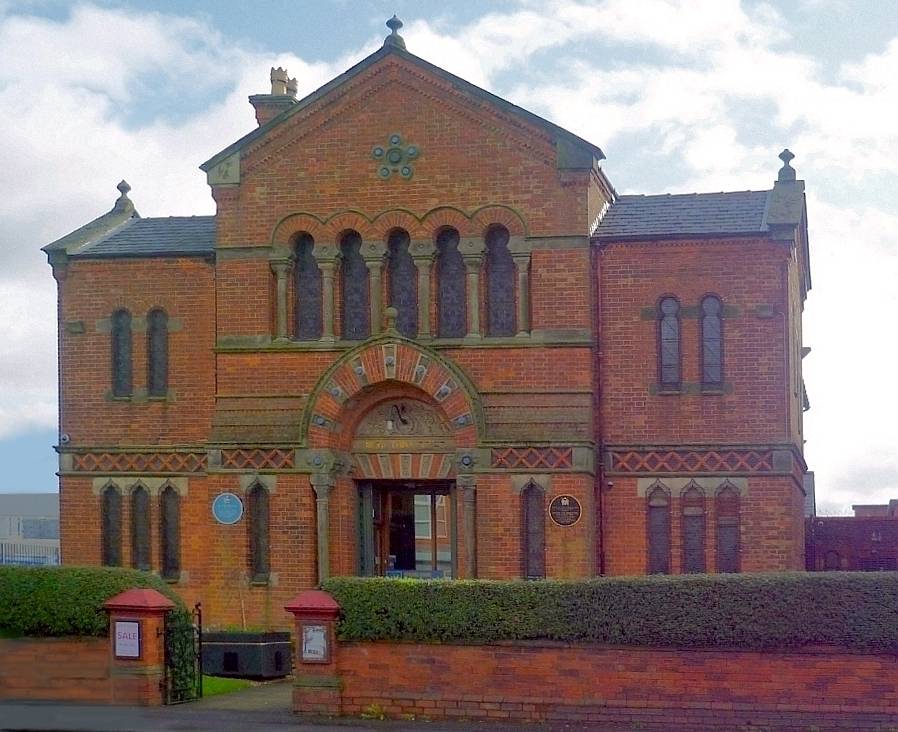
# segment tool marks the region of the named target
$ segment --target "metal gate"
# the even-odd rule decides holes
[[[202,697],[202,619],[201,604],[197,603],[192,612],[174,611],[167,614],[164,625],[164,643],[165,651],[164,674],[162,680],[165,704],[175,704],[193,701]]]

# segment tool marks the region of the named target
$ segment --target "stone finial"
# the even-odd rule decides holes
[[[795,157],[793,153],[788,149],[784,149],[778,156],[783,162],[783,165],[778,174],[778,181],[796,181],[796,171],[791,167],[790,163]]]
[[[271,67],[270,77],[271,85],[271,95],[276,96],[283,96],[287,95],[288,83],[289,82],[287,69],[279,67],[276,69]]]
[[[385,331],[396,331],[396,321],[399,315],[397,308],[390,306],[384,310],[384,323]]]
[[[404,39],[399,35],[398,31],[403,25],[402,21],[394,14],[390,19],[386,21],[386,25],[391,31],[390,35],[387,36],[384,41],[384,46],[395,46],[406,50],[406,45]]]
[[[132,187],[123,179],[116,187],[121,194],[115,202],[113,210],[118,211],[122,211],[126,209],[133,209],[133,204],[128,195]]]

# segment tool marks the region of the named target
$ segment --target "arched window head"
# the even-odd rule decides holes
[[[681,498],[682,514],[681,526],[682,530],[683,558],[683,573],[702,573],[706,571],[705,552],[706,519],[703,492],[693,484],[684,491]]]
[[[437,251],[437,276],[438,338],[460,338],[466,335],[467,323],[465,265],[459,247],[460,236],[455,228],[445,228],[438,234],[436,243]]]
[[[174,486],[168,485],[162,491],[160,501],[160,523],[161,557],[162,564],[161,571],[162,576],[167,579],[178,579],[180,572],[180,497]]]
[[[295,337],[299,340],[317,340],[321,338],[323,331],[322,298],[322,274],[313,253],[315,239],[309,234],[304,232],[297,235],[294,240],[294,253],[295,329]]]
[[[167,395],[168,387],[168,332],[168,316],[163,309],[152,309],[148,315],[147,322],[147,331],[148,395],[152,397],[163,397]]]
[[[267,582],[270,574],[270,531],[269,524],[270,518],[269,493],[261,484],[257,483],[250,488],[248,495],[249,562],[250,577],[252,582]]]
[[[410,239],[408,233],[400,228],[390,233],[388,241],[388,290],[389,304],[397,309],[396,329],[403,335],[412,339],[417,335],[418,325],[417,290],[417,270],[409,250]]]
[[[647,498],[648,567],[648,574],[668,574],[670,569],[671,528],[670,509],[670,498],[667,492],[659,486],[650,492]]]
[[[673,389],[679,389],[681,382],[680,349],[680,305],[675,297],[665,297],[659,301],[658,312],[658,360],[659,380],[662,388]]]
[[[723,344],[722,321],[723,306],[720,299],[715,296],[707,296],[701,300],[701,351],[702,385],[706,387],[720,387],[723,383]]]
[[[723,573],[734,573],[740,571],[740,500],[738,491],[730,485],[725,485],[717,493],[715,505],[717,538],[717,571]]]
[[[543,489],[532,481],[526,485],[521,494],[522,518],[522,539],[523,571],[524,577],[532,579],[544,578],[546,574],[545,557],[545,501]]]
[[[121,495],[115,486],[109,485],[102,491],[101,506],[102,563],[106,566],[121,566],[122,560],[122,502]]]
[[[488,229],[486,237],[486,266],[487,336],[512,336],[516,334],[515,299],[515,267],[508,245],[510,237],[508,230],[504,226],[496,225]]]
[[[368,268],[361,253],[362,239],[356,231],[348,231],[341,240],[342,337],[346,340],[362,340],[370,336],[369,301],[369,283]]]
[[[132,334],[131,315],[126,309],[119,309],[113,313],[111,321],[111,349],[112,371],[112,392],[115,397],[130,397],[133,389],[132,376]]]
[[[138,485],[131,493],[131,526],[132,548],[132,567],[149,572],[151,565],[150,508],[148,491],[143,487]]]

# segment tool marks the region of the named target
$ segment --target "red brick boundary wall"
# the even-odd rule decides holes
[[[898,727],[898,655],[853,653],[831,647],[797,651],[689,650],[626,648],[547,642],[514,643],[478,646],[379,642],[335,643],[328,663],[303,663],[300,639],[296,664],[294,713],[357,715],[375,710],[390,717],[493,719],[525,721],[552,721],[636,725],[642,730],[716,730],[753,729],[800,730],[819,729],[886,730]],[[337,614],[319,613],[315,621],[327,626]],[[287,607],[295,613],[303,607],[299,597]]]
[[[49,700],[126,705],[154,706],[162,703],[163,649],[162,627],[165,615],[175,604],[153,589],[131,589],[109,600],[103,605],[110,615],[110,633],[108,638],[38,638],[0,639],[0,699],[15,700]],[[141,657],[137,659],[116,659],[114,651],[114,623],[115,619],[139,621],[142,635]]]

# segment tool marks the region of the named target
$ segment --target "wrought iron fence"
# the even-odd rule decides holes
[[[60,565],[60,550],[58,545],[51,545],[4,542],[0,542],[0,564],[11,565]]]

